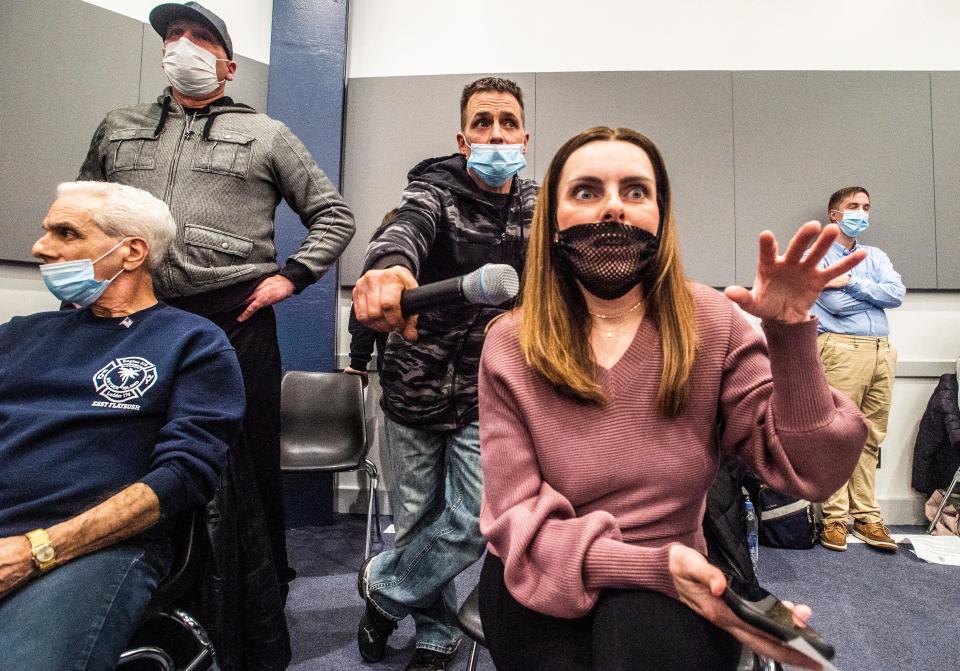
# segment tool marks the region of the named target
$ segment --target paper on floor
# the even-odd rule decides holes
[[[915,553],[920,559],[932,563],[954,566],[960,566],[960,536],[932,536],[924,534],[906,535],[904,541],[911,543]]]

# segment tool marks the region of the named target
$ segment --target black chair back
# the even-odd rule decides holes
[[[478,595],[479,585],[473,589],[458,611],[458,623],[461,630],[473,641],[467,663],[467,671],[476,671],[479,659],[479,653],[478,646],[482,645],[486,648],[486,643],[479,611]]]
[[[146,610],[144,618],[130,642],[128,649],[121,654],[116,668],[134,671],[145,668],[173,671],[177,669],[208,669],[216,659],[216,652],[204,628],[190,615],[182,609],[195,593],[208,559],[210,550],[204,508],[181,513],[173,522],[170,530],[173,554],[170,572],[159,584]]]
[[[170,572],[159,584],[148,608],[148,613],[166,610],[172,607],[197,586],[209,551],[209,542],[207,536],[203,509],[182,513],[173,523],[171,533],[173,556]]]
[[[458,614],[458,623],[462,631],[468,635],[473,640],[485,646],[485,638],[480,617],[478,601],[478,587],[474,588],[460,608]]]
[[[281,389],[281,468],[286,471],[326,471],[331,472],[355,470],[363,467],[368,448],[365,421],[362,381],[359,376],[338,373],[291,371],[283,377]]]

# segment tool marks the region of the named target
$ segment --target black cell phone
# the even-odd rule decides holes
[[[790,610],[773,595],[768,593],[757,601],[751,601],[739,595],[728,585],[722,596],[723,600],[739,618],[760,630],[786,642],[801,636],[828,661],[835,656],[835,649],[823,640],[819,633],[809,626],[802,627],[795,624]]]

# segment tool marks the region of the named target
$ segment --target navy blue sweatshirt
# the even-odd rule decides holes
[[[42,313],[16,318],[0,326],[0,538],[59,523],[81,513],[136,482],[147,484],[159,498],[162,519],[209,500],[215,492],[228,450],[240,431],[244,409],[243,384],[236,355],[223,332],[208,320],[160,303],[125,318],[98,318],[89,309]]]

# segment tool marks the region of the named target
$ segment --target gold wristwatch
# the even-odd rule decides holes
[[[31,551],[33,562],[41,574],[46,573],[57,565],[56,551],[45,529],[38,529],[27,533],[25,535],[31,544]]]

